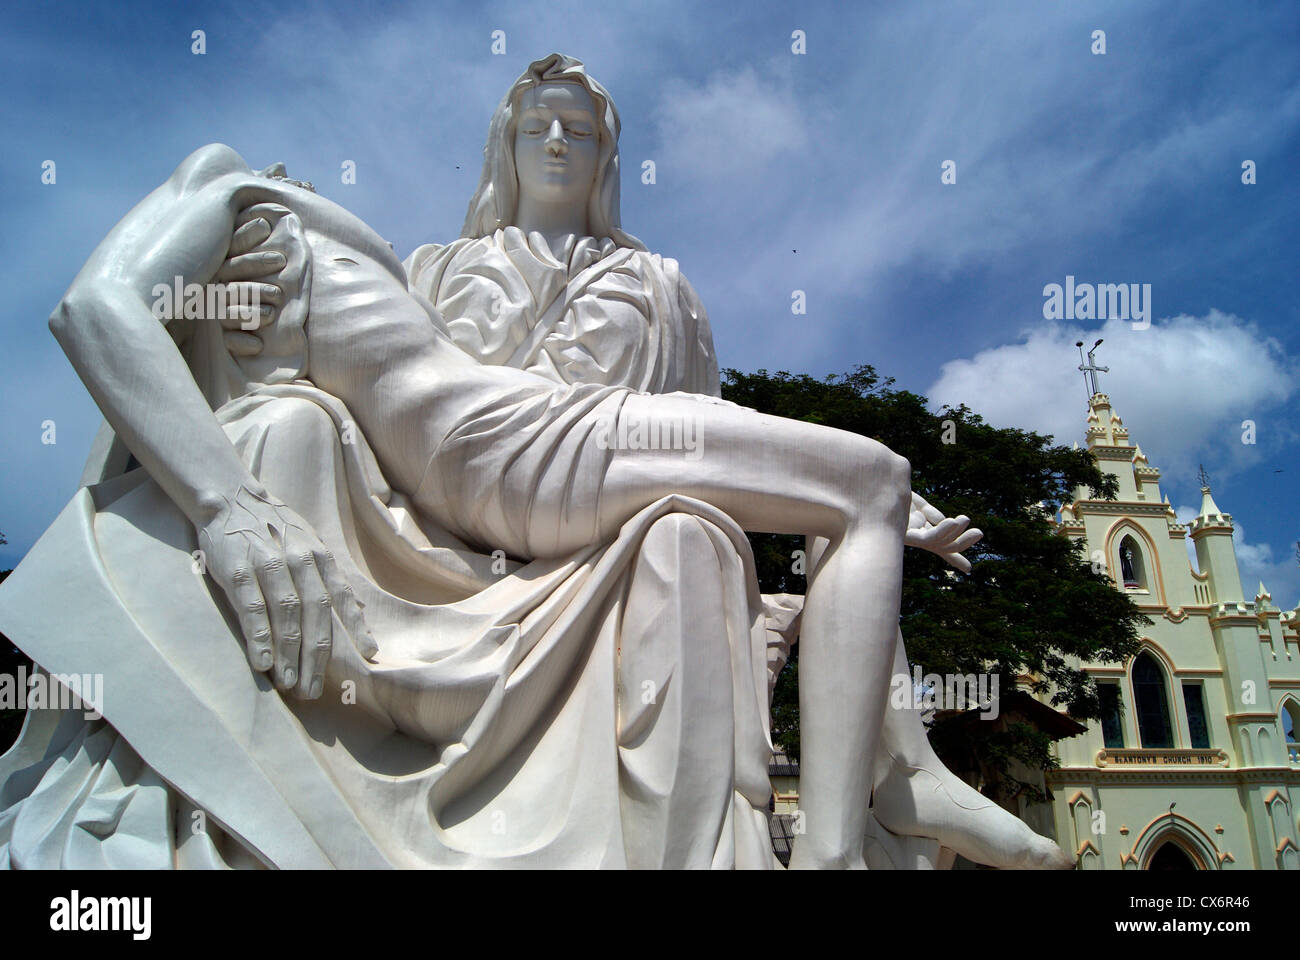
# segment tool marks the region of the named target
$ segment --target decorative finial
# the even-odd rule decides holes
[[[1084,372],[1085,384],[1089,391],[1088,396],[1089,400],[1100,391],[1097,384],[1096,373],[1101,372],[1109,373],[1109,367],[1096,366],[1094,355],[1097,347],[1104,343],[1103,339],[1098,339],[1087,353],[1087,360],[1084,364],[1083,341],[1077,341],[1076,345],[1080,351],[1081,363],[1077,369]]]
[[[1210,486],[1210,476],[1205,470],[1203,464],[1199,464],[1198,477],[1202,489],[1208,489]]]

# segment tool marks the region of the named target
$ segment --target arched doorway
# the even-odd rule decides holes
[[[1148,862],[1146,869],[1150,871],[1195,871],[1201,868],[1194,859],[1185,849],[1182,845],[1172,840],[1167,840],[1157,849]]]

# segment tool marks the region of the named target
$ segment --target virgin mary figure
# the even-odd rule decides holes
[[[531,64],[503,98],[490,123],[481,178],[470,204],[460,239],[446,245],[430,244],[418,248],[403,262],[412,289],[430,298],[454,343],[483,363],[516,367],[565,383],[603,383],[651,393],[685,392],[719,395],[718,368],[707,313],[675,260],[651,253],[620,226],[619,116],[609,92],[577,60],[556,53]]]

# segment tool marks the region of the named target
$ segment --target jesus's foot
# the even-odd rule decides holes
[[[879,823],[895,834],[930,837],[971,861],[1004,869],[1071,869],[1075,863],[1056,843],[1036,833],[1023,822],[978,792],[940,764],[936,760],[923,767],[905,765],[896,759],[874,793],[873,810]]]

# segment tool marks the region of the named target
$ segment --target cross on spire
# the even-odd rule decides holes
[[[1210,485],[1210,476],[1205,470],[1203,464],[1200,463],[1198,471],[1198,479],[1202,488],[1208,488]]]
[[[1085,384],[1089,391],[1089,399],[1100,392],[1097,382],[1096,374],[1100,372],[1109,373],[1109,367],[1095,365],[1094,355],[1097,348],[1105,341],[1098,339],[1087,353],[1087,361],[1080,364],[1078,369],[1084,373]],[[1084,358],[1083,341],[1077,341],[1076,345],[1080,351],[1081,362]]]

